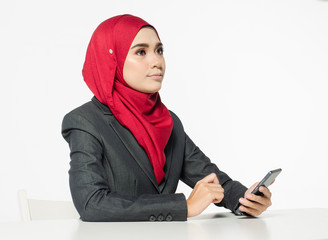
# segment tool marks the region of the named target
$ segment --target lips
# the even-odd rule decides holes
[[[146,76],[150,78],[151,78],[155,80],[162,80],[163,76],[163,74],[161,73],[153,73],[155,74],[150,74]]]
[[[149,74],[148,77],[160,77],[158,76],[162,77],[163,76],[162,73],[156,73],[152,74]]]

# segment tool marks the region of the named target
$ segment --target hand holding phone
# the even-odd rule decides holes
[[[263,196],[263,195],[259,190],[260,187],[263,186],[267,187],[274,182],[275,178],[279,175],[282,170],[283,169],[279,168],[268,172],[268,173],[254,189],[251,193],[256,195]],[[237,208],[235,211],[236,214],[240,216],[248,216],[250,215],[239,210],[239,208],[241,204],[238,204]]]

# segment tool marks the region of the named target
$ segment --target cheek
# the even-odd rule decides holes
[[[133,75],[134,69],[135,68],[133,62],[129,61],[125,61],[125,63],[123,69],[123,77],[127,84],[131,86],[131,79],[133,79]]]
[[[128,59],[130,60],[126,60],[126,61],[123,68],[123,77],[126,83],[132,88],[138,91],[145,92],[145,89],[149,83],[148,84],[146,80],[147,70],[148,65],[144,62],[133,59]]]
[[[126,60],[123,70],[123,76],[126,81],[129,79],[135,79],[145,74],[145,64],[142,63],[142,62],[132,59],[128,59],[130,60]]]
[[[163,56],[162,65],[163,75],[165,73],[166,67],[165,60]]]

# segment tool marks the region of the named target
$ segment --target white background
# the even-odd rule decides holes
[[[1,119],[0,221],[20,220],[17,199],[17,189],[26,189],[31,198],[70,200],[68,181],[69,155],[68,145],[61,136],[61,122],[64,114],[90,100],[92,95],[82,79],[81,71],[87,46],[93,31],[100,22],[114,15],[129,13],[142,17],[156,27],[164,44],[167,70],[161,94],[162,101],[180,117],[188,134],[201,149],[223,170],[233,178],[248,186],[261,179],[267,171],[280,167],[284,170],[272,187],[274,205],[270,209],[321,207],[327,207],[328,191],[328,29],[328,1],[318,0],[225,0],[179,1],[129,0],[112,1],[24,0],[0,1],[0,33]],[[188,195],[190,190],[182,183],[177,191]],[[205,211],[214,211],[218,208],[211,207]]]

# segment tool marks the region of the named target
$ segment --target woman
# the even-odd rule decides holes
[[[186,134],[180,121],[174,113],[168,110],[161,101],[158,91],[160,90],[165,71],[163,48],[155,28],[140,18],[129,15],[121,15],[109,19],[100,24],[93,34],[89,44],[83,69],[83,76],[86,83],[95,96],[92,100],[67,114],[64,118],[62,128],[63,136],[69,144],[71,152],[70,172],[70,185],[73,201],[83,221],[183,221],[190,217],[198,215],[212,203],[226,207],[235,213],[239,202],[244,205],[239,209],[255,217],[261,214],[271,203],[271,192],[266,188],[260,187],[264,196],[256,196],[250,193],[253,187],[248,190],[240,183],[232,180],[205,156]],[[184,195],[175,193],[179,179],[194,189],[187,200]]]

